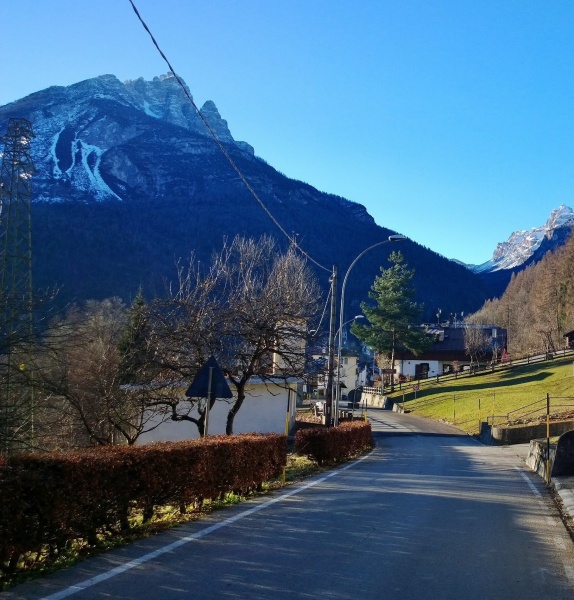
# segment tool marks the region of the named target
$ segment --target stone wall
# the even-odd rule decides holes
[[[548,459],[547,444],[546,440],[531,440],[528,454],[525,463],[545,481],[549,480],[547,471],[548,463]],[[556,450],[556,445],[550,445],[550,456],[551,466],[554,462]]]

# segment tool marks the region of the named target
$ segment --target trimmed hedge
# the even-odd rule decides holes
[[[0,568],[7,573],[14,573],[21,557],[28,553],[57,554],[76,539],[95,544],[99,534],[128,529],[131,511],[143,511],[144,519],[152,518],[155,508],[168,505],[178,507],[183,511],[191,504],[200,504],[206,499],[218,499],[231,492],[246,494],[279,475],[286,464],[286,436],[274,434],[244,434],[233,436],[215,436],[193,441],[154,444],[145,446],[95,448],[65,453],[16,455],[0,461]]]
[[[338,463],[367,450],[372,447],[372,436],[370,423],[356,421],[342,423],[338,427],[324,428],[319,427],[299,430],[295,436],[295,450],[297,454],[306,456],[320,465]]]

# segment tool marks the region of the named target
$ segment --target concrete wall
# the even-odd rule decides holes
[[[492,442],[507,445],[523,443],[528,443],[532,440],[546,437],[547,432],[547,428],[546,424],[538,424],[540,425],[524,426],[511,428],[509,427],[492,427]],[[574,429],[574,421],[557,422],[550,423],[550,436],[558,436],[570,430]]]
[[[548,481],[548,455],[550,459],[550,465],[551,477],[560,476],[572,476],[574,473],[574,431],[570,430],[560,436],[557,444],[550,444],[549,449],[546,439],[531,440],[529,448],[529,452],[526,461],[527,465],[536,472],[546,481]]]
[[[528,455],[526,460],[526,464],[541,477],[546,481],[548,481],[548,474],[547,470],[548,466],[548,457],[546,440],[531,440],[530,443]],[[550,445],[550,468],[554,461],[556,449],[555,445]]]
[[[362,393],[360,406],[364,406],[365,400],[366,400],[367,407],[380,408],[388,409],[392,408],[392,401],[386,396],[381,394],[380,388],[364,388]]]

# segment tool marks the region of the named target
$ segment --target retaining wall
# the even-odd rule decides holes
[[[492,427],[492,443],[508,445],[523,443],[528,443],[532,440],[546,437],[547,433],[547,426],[544,422],[543,424],[517,427]],[[563,421],[559,422],[550,422],[550,437],[559,436],[568,431],[574,429],[574,421]]]
[[[548,463],[547,444],[546,440],[534,439],[530,441],[530,443],[528,455],[525,462],[535,472],[545,481],[549,481],[547,470]],[[555,463],[556,448],[556,444],[550,444],[550,464],[551,466]]]
[[[379,393],[368,391],[363,390],[361,398],[361,403],[366,402],[368,407],[388,409],[392,408],[392,401],[388,397],[383,395]]]

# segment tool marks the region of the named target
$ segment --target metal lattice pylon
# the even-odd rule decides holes
[[[9,119],[7,134],[1,139],[4,145],[0,172],[0,345],[2,389],[0,393],[0,435],[3,449],[8,450],[23,443],[27,445],[33,437],[33,403],[31,391],[19,374],[26,369],[24,361],[26,343],[30,341],[32,330],[32,258],[31,235],[31,177],[34,170],[30,150],[31,141],[34,137],[31,124],[27,119]]]
[[[30,146],[33,136],[31,123],[25,119],[10,119],[7,134],[3,139],[4,145],[0,175],[0,284],[4,299],[4,310],[9,318],[15,314],[23,317],[22,312],[31,309],[32,287],[31,210],[31,179],[33,168],[30,152]]]

